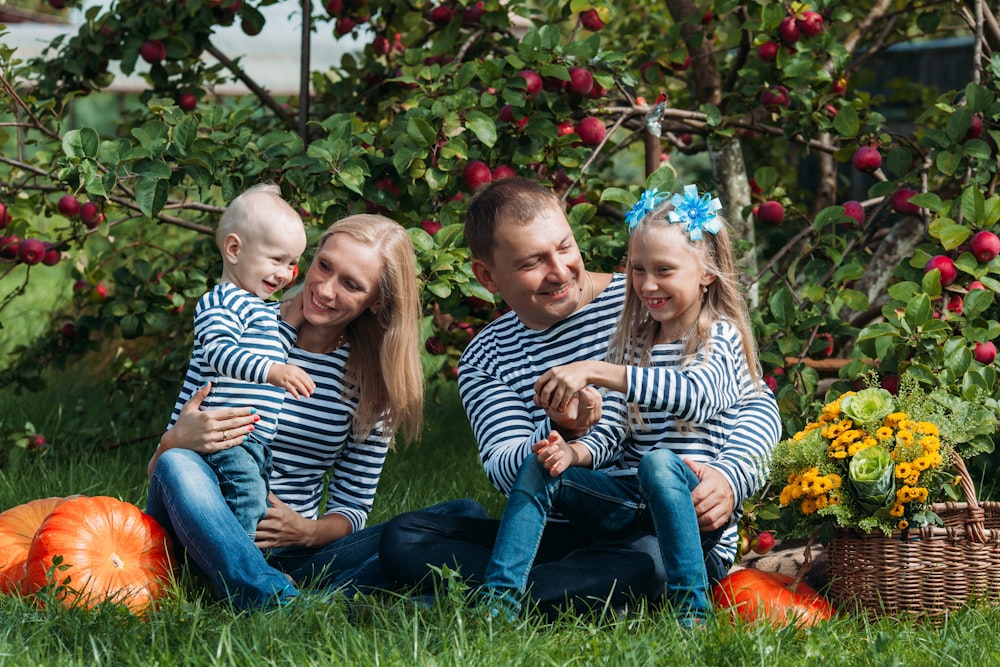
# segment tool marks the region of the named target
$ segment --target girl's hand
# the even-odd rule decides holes
[[[570,402],[576,394],[591,382],[589,374],[589,362],[583,361],[555,367],[548,370],[537,380],[534,386],[535,392],[534,400],[537,405],[548,410],[564,411],[568,409]]]
[[[211,383],[207,383],[204,387],[195,392],[182,409],[170,430],[166,432],[161,440],[161,449],[180,447],[194,451],[200,454],[209,454],[237,445],[242,442],[244,436],[254,430],[253,424],[260,419],[252,408],[224,408],[216,410],[202,410],[201,405],[211,391]]]
[[[592,463],[592,457],[589,452],[580,442],[568,442],[556,431],[552,431],[547,439],[537,442],[532,448],[537,457],[540,464],[544,466],[552,477],[558,476],[568,468],[572,466],[585,466],[589,467]]]
[[[267,510],[265,517],[258,523],[254,543],[261,549],[268,548],[298,546],[312,546],[315,521],[303,517],[275,496],[274,493],[270,493],[268,499],[271,505]]]

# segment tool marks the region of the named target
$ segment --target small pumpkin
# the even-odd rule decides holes
[[[793,622],[799,627],[811,626],[834,617],[835,610],[828,600],[814,589],[801,582],[792,590],[793,578],[787,575],[750,568],[733,571],[713,588],[713,598],[717,609],[726,611],[739,616],[746,624],[760,620],[769,622],[777,628]]]
[[[30,546],[23,589],[25,593],[34,593],[48,584],[54,584],[53,593],[66,607],[81,606],[92,608],[104,601],[125,605],[140,616],[162,596],[172,573],[172,561],[168,534],[157,522],[134,505],[111,497],[97,496],[68,499],[53,510],[39,528]],[[52,569],[56,556],[61,557],[62,568]]]
[[[24,576],[26,560],[31,542],[37,530],[43,521],[54,508],[65,500],[61,497],[50,497],[30,501],[11,508],[0,514],[0,592],[7,594],[17,593],[20,589],[21,582]]]

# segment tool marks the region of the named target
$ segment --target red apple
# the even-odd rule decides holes
[[[60,330],[61,335],[65,338],[69,339],[73,338],[76,332],[76,326],[75,322],[67,321],[61,325]]]
[[[995,345],[992,341],[982,342],[976,343],[973,354],[974,359],[982,364],[989,365],[993,363],[997,354],[997,349]]]
[[[970,126],[963,138],[963,140],[977,139],[982,136],[983,128],[983,123],[981,117],[977,114],[973,114],[970,122]]]
[[[898,374],[887,374],[880,379],[880,387],[894,395],[898,394],[900,380]]]
[[[424,220],[420,223],[422,227],[428,234],[432,236],[438,232],[442,227],[441,223],[437,221],[428,219]]]
[[[469,161],[464,169],[463,174],[467,187],[473,191],[484,185],[492,180],[492,173],[489,167],[484,162],[477,160]]]
[[[817,35],[823,30],[823,18],[819,13],[812,11],[805,11],[797,21],[796,19],[796,25],[799,31],[804,35],[808,37],[812,37]]]
[[[45,242],[45,251],[41,260],[44,265],[51,266],[58,264],[61,258],[61,251],[57,248],[52,247],[50,243]]]
[[[764,89],[761,94],[761,102],[764,107],[771,110],[775,110],[781,107],[789,108],[791,104],[790,96],[786,87],[780,85]]]
[[[343,13],[345,6],[344,0],[328,0],[324,5],[327,12],[330,16],[336,17]]]
[[[76,280],[73,285],[72,290],[74,294],[81,293],[89,291],[91,285],[87,281],[83,280]]]
[[[383,35],[377,35],[372,43],[372,50],[374,54],[382,56],[387,54],[390,49],[390,43],[387,37]]]
[[[511,123],[515,121],[513,106],[510,104],[506,104],[499,110],[497,118],[502,122],[506,122]]]
[[[576,133],[580,136],[582,144],[586,146],[597,146],[605,139],[606,133],[606,129],[604,123],[599,118],[592,116],[587,116],[577,121],[575,127]]]
[[[564,136],[576,133],[574,124],[570,121],[565,121],[558,124],[557,128],[557,132],[558,136]]]
[[[975,233],[969,243],[969,247],[970,251],[980,262],[987,263],[994,259],[1000,252],[1000,237],[990,231],[985,230]]]
[[[74,217],[80,212],[80,203],[73,194],[65,194],[59,200],[57,206],[58,211],[63,215],[67,217]]]
[[[475,4],[463,10],[462,19],[463,23],[469,25],[474,25],[479,23],[485,12],[485,5],[484,0],[478,0]]]
[[[7,236],[0,236],[0,258],[9,259],[13,259],[18,258],[19,248],[21,241],[20,237],[13,235]]]
[[[834,343],[832,335],[828,332],[821,332],[816,335],[817,339],[825,340],[828,344],[818,353],[822,356],[827,358],[832,356],[834,351]]]
[[[198,101],[198,97],[192,92],[189,91],[180,93],[177,98],[176,101],[179,108],[185,111],[192,111],[197,107]]]
[[[42,261],[46,251],[45,245],[41,240],[34,238],[27,238],[20,242],[18,250],[18,257],[23,264],[34,265]]]
[[[985,285],[977,280],[973,280],[975,281],[970,282],[966,289],[969,291],[980,289],[987,289]]]
[[[8,210],[6,204],[0,202],[0,229],[4,228],[12,221],[12,217]]]
[[[147,40],[140,46],[140,56],[147,62],[151,64],[158,64],[166,58],[166,51],[164,43],[159,40]]]
[[[108,292],[107,288],[102,284],[100,283],[92,287],[89,293],[90,300],[94,303],[98,303],[106,299]]]
[[[334,31],[337,36],[342,36],[352,32],[357,25],[357,21],[349,16],[340,16],[335,23]]]
[[[591,91],[587,96],[588,98],[593,99],[599,99],[603,97],[607,94],[607,89],[595,80],[594,85]]]
[[[543,89],[549,92],[558,92],[564,89],[568,82],[560,78],[553,76],[548,76],[543,78]]]
[[[775,61],[780,47],[778,43],[774,41],[768,41],[758,45],[757,52],[758,57],[761,61],[770,63]]]
[[[506,178],[517,177],[517,172],[510,166],[501,164],[495,167],[492,171],[492,180],[496,181]]]
[[[861,146],[856,150],[852,156],[852,164],[858,170],[863,172],[870,173],[880,168],[882,160],[881,154],[879,153],[878,149],[872,146]]]
[[[780,22],[778,31],[781,41],[786,45],[791,45],[796,43],[800,38],[800,29],[794,16],[786,16]]]
[[[840,94],[846,91],[848,84],[848,79],[842,76],[833,80],[831,86],[831,92],[836,94]]]
[[[441,355],[446,353],[446,347],[442,341],[436,336],[431,336],[425,340],[425,348],[427,352],[433,355]]]
[[[892,206],[893,210],[902,215],[918,215],[921,211],[920,207],[914,204],[910,203],[910,199],[918,193],[911,188],[904,187],[895,191],[891,199]]]
[[[763,383],[769,388],[771,392],[775,392],[777,389],[777,380],[773,375],[769,373],[765,373],[762,377]]]
[[[596,32],[601,30],[604,26],[604,23],[596,9],[591,9],[581,12],[580,17],[581,24],[588,30]]]
[[[780,225],[784,221],[785,215],[785,210],[783,206],[780,202],[771,200],[761,203],[757,208],[755,216],[756,220],[762,224],[774,226]]]
[[[528,97],[533,97],[539,93],[542,89],[542,78],[538,73],[531,70],[522,70],[516,75],[521,77],[526,82],[525,92]]]
[[[88,229],[93,229],[97,227],[103,219],[103,214],[101,214],[96,203],[92,202],[86,202],[80,206],[80,219]]]
[[[957,294],[952,294],[947,298],[946,307],[947,311],[955,313],[959,315],[963,314],[963,309],[964,303],[961,295]]]
[[[754,552],[762,555],[768,553],[774,547],[775,541],[773,534],[768,531],[762,531],[755,536],[751,541],[751,547]]]
[[[850,200],[843,203],[844,213],[849,217],[855,220],[859,228],[863,227],[865,220],[865,212],[861,203],[855,200]]]
[[[593,89],[594,85],[594,81],[593,76],[590,71],[582,67],[574,67],[569,70],[570,79],[566,87],[568,91],[574,94],[584,96],[589,95]]]
[[[455,10],[451,7],[447,5],[439,5],[432,8],[429,13],[429,17],[432,23],[438,26],[446,26],[454,18]]]
[[[952,259],[945,255],[936,255],[928,260],[924,268],[925,273],[937,269],[940,274],[940,282],[943,287],[950,284],[957,278],[957,270]]]

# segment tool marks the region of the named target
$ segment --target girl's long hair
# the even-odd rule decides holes
[[[705,342],[704,355],[711,354],[709,334],[712,325],[720,320],[729,320],[739,331],[751,378],[758,389],[762,389],[756,342],[752,333],[745,297],[737,277],[735,260],[727,223],[715,234],[704,232],[700,241],[691,241],[683,223],[671,223],[666,214],[674,208],[667,202],[646,215],[631,234],[628,248],[649,229],[655,227],[668,229],[677,243],[685,243],[697,254],[704,270],[715,276],[703,296],[699,318],[684,338],[682,365],[692,361],[699,346]],[[619,325],[612,334],[607,360],[613,364],[649,366],[651,362],[651,350],[660,330],[660,324],[651,318],[647,308],[635,292],[633,284],[631,257],[626,257],[626,294]],[[640,424],[637,407],[631,406],[632,419]]]
[[[423,410],[423,376],[419,354],[419,325],[421,313],[414,247],[405,229],[393,220],[380,215],[360,214],[347,217],[335,223],[322,234],[318,245],[319,249],[335,234],[346,234],[378,249],[384,265],[377,287],[377,314],[368,309],[348,325],[345,333],[351,349],[345,373],[351,394],[357,396],[359,401],[354,427],[356,438],[365,439],[382,418],[387,435],[394,438],[397,429],[402,429],[405,443],[411,441],[420,433]]]

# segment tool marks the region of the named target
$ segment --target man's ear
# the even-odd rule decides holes
[[[239,252],[242,246],[242,242],[239,236],[234,233],[229,233],[224,239],[222,245],[222,254],[227,263],[232,264],[237,264]]]
[[[499,290],[492,276],[491,271],[484,261],[476,258],[472,258],[471,263],[472,270],[475,276],[482,286],[487,289],[490,293],[498,293]]]

